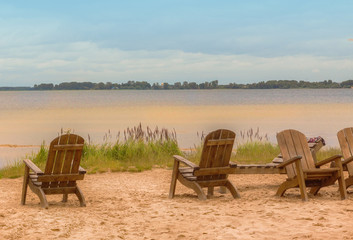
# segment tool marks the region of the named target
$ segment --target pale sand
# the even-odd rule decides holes
[[[157,169],[140,173],[110,173],[87,175],[85,180],[78,182],[87,200],[87,207],[81,208],[75,196],[69,196],[69,201],[65,204],[60,202],[60,196],[49,196],[49,210],[40,209],[39,200],[30,190],[26,206],[19,205],[22,186],[22,179],[0,179],[0,239],[186,239],[345,239],[353,239],[353,196],[349,194],[348,200],[340,201],[337,185],[324,188],[320,191],[318,196],[309,195],[309,202],[301,202],[298,190],[290,190],[284,198],[274,197],[278,185],[285,180],[285,175],[234,175],[230,176],[231,181],[239,188],[241,199],[233,199],[230,194],[222,195],[216,192],[214,197],[205,201],[199,201],[193,192],[178,183],[175,199],[168,199],[168,194],[171,175],[171,170]]]

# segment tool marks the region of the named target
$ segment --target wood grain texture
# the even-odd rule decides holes
[[[23,161],[26,165],[25,171],[26,179],[23,184],[22,204],[25,204],[26,193],[27,185],[29,185],[31,190],[40,198],[42,207],[48,208],[48,204],[46,198],[46,194],[63,194],[63,202],[67,201],[67,194],[74,194],[78,197],[81,206],[85,206],[85,200],[83,195],[76,183],[77,180],[83,180],[86,172],[84,169],[80,168],[80,162],[84,145],[84,139],[78,135],[72,134],[64,134],[54,139],[49,146],[48,156],[44,173],[40,171],[40,169],[28,160]],[[29,170],[33,171],[27,173]]]
[[[213,195],[213,187],[218,186],[225,187],[229,189],[233,197],[238,197],[240,196],[234,185],[228,181],[228,174],[234,173],[235,169],[236,169],[234,165],[230,166],[230,159],[232,152],[235,139],[235,133],[229,130],[224,129],[220,129],[210,133],[205,137],[199,165],[192,164],[188,161],[179,156],[174,156],[174,164],[169,194],[169,198],[173,198],[175,193],[175,188],[177,180],[184,185],[194,190],[197,194],[200,200],[206,200],[207,198],[202,189],[208,187],[208,196]],[[180,162],[190,167],[179,167]]]
[[[335,162],[337,167],[333,167],[324,169],[319,169],[315,167],[315,162],[304,134],[298,131],[292,129],[288,129],[277,134],[278,145],[279,145],[283,158],[283,163],[292,163],[287,165],[286,170],[287,170],[288,180],[282,184],[280,186],[277,192],[278,197],[283,195],[287,189],[296,187],[300,189],[301,196],[303,201],[306,201],[308,198],[306,190],[308,186],[312,187],[311,193],[316,194],[322,187],[334,184],[336,180],[338,180],[341,199],[345,199],[347,196],[345,189],[345,183],[343,180],[342,164],[340,159],[336,157],[333,157],[323,161],[326,163]],[[290,164],[296,168],[294,169],[288,167]],[[316,166],[320,166],[319,162]],[[297,157],[297,160],[293,160]],[[293,162],[290,162],[292,158]]]
[[[345,179],[346,186],[347,188],[353,185],[353,162],[348,160],[352,158],[353,156],[353,127],[348,127],[350,128],[345,128],[339,131],[337,134],[338,139],[342,153],[343,157],[346,162],[343,167],[348,171],[348,175],[349,175],[347,179]]]

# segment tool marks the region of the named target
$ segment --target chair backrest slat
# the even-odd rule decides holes
[[[301,160],[303,168],[303,170],[316,168],[315,167],[314,160],[308,144],[305,135],[298,131],[293,130],[292,133],[292,137],[297,151],[297,155],[302,156],[302,160]]]
[[[80,137],[78,137],[76,141],[76,143],[82,145],[82,148],[80,149],[75,150],[72,165],[70,174],[71,173],[78,173],[80,165],[80,163],[83,151],[84,139]],[[73,181],[69,181],[68,186],[72,186],[76,183]]]
[[[291,158],[290,156],[291,156],[288,150],[288,149],[285,137],[283,133],[281,132],[279,133],[278,133],[276,137],[277,137],[278,145],[279,145],[283,160],[283,161],[287,160]],[[286,166],[286,171],[289,178],[292,178],[297,175],[296,174],[295,168],[292,164]]]
[[[51,143],[49,147],[48,158],[44,174],[47,175],[70,174],[74,174],[78,173],[79,166],[83,148],[84,144],[83,138],[77,135],[73,134],[64,134],[54,139]],[[76,181],[69,181],[68,177],[68,181],[56,182],[43,182],[41,187],[48,187],[52,188],[57,187],[64,187],[68,185],[74,185]]]
[[[353,128],[347,128],[340,130],[337,134],[338,139],[342,153],[343,156],[345,160],[346,159],[352,156],[353,156]],[[347,170],[348,168],[349,175],[353,175],[353,162],[351,162],[347,164]]]
[[[57,150],[52,150],[54,152],[56,152],[56,156],[53,170],[52,171],[53,174],[60,174],[62,171],[63,164],[65,159],[66,151],[64,148],[63,149]],[[60,136],[58,145],[66,145],[69,138],[70,137],[66,134],[61,136]],[[51,151],[51,150],[50,148],[49,151]]]
[[[64,150],[66,150],[65,157],[64,156],[63,166],[60,173],[65,174],[71,173],[71,169],[73,162],[73,158],[75,154],[77,147],[71,147],[76,144],[78,136],[76,135],[71,134],[68,136],[68,140],[66,145],[62,145],[59,147],[63,147]],[[67,182],[62,181],[61,183],[60,181],[60,187],[63,187],[67,186]]]
[[[277,134],[277,140],[283,157],[283,161],[289,160],[291,158],[298,156],[302,156],[301,163],[303,170],[315,168],[314,161],[307,142],[306,138],[304,134],[298,131],[291,129],[285,130]],[[291,164],[286,167],[287,174],[290,179],[296,176],[296,172],[294,164]]]

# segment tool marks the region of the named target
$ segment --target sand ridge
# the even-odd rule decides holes
[[[341,201],[339,195],[337,185],[323,188],[316,197],[309,194],[309,202],[302,202],[298,190],[289,190],[284,199],[274,196],[278,186],[287,177],[283,175],[231,175],[230,180],[237,186],[241,195],[241,199],[233,199],[230,194],[221,195],[215,191],[215,196],[205,201],[199,201],[193,191],[177,183],[175,199],[168,199],[168,193],[172,170],[160,169],[138,173],[108,173],[87,175],[85,180],[78,182],[86,198],[87,207],[81,208],[78,201],[74,195],[70,195],[68,203],[60,203],[61,196],[48,196],[49,210],[40,208],[39,199],[29,190],[26,206],[20,205],[20,200],[22,185],[22,178],[16,179],[0,179],[0,239],[26,239],[30,237],[34,239],[90,239],[353,239],[353,229],[350,223],[353,216],[353,198],[350,193],[347,200]]]

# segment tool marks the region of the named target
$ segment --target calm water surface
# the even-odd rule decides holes
[[[145,90],[141,91],[137,90],[99,91],[44,91],[0,92],[0,111],[10,109],[12,110],[54,108],[79,108],[109,106],[142,106],[146,105],[150,106],[187,105],[193,106],[202,105],[236,105],[259,104],[309,104],[332,103],[353,103],[353,89],[272,89],[270,90],[173,90],[167,91]]]

